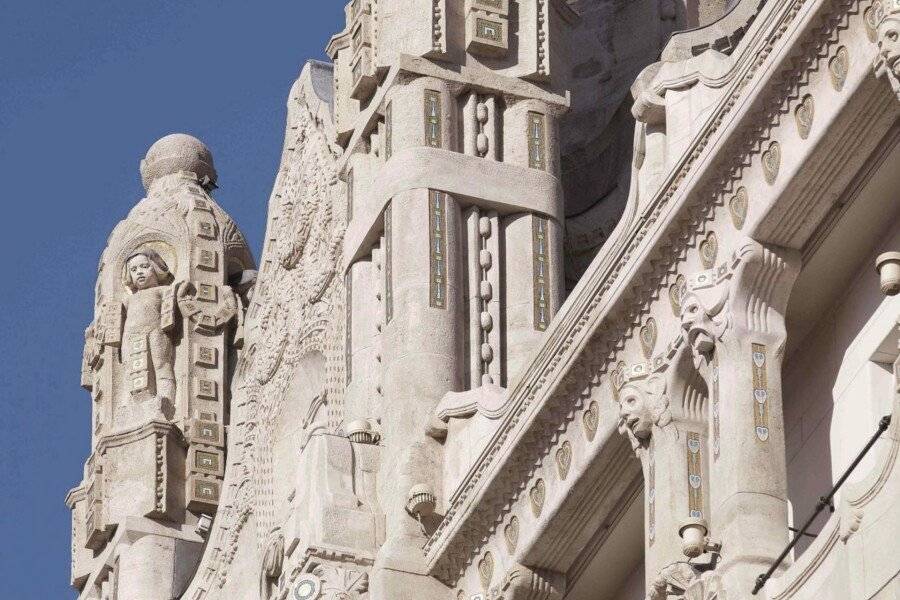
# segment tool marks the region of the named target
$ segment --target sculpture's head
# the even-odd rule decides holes
[[[162,177],[183,171],[195,174],[199,182],[205,189],[210,190],[216,188],[217,174],[213,164],[213,159],[210,151],[201,141],[194,137],[186,134],[177,133],[165,136],[153,144],[140,164],[140,171],[144,187],[148,192],[153,182]]]
[[[125,263],[123,273],[123,284],[133,292],[171,283],[172,276],[167,265],[157,252],[149,248],[141,248],[130,255]]]
[[[884,69],[895,76],[900,76],[900,9],[890,9],[883,4],[879,7],[875,6],[877,23],[877,42],[879,53],[879,61],[883,61]]]
[[[682,301],[681,312],[681,324],[684,340],[696,355],[708,356],[713,350],[715,346],[714,331],[714,323],[709,313],[697,295],[688,293]]]
[[[644,444],[650,439],[654,425],[664,427],[670,423],[672,419],[669,409],[669,401],[666,395],[666,384],[663,374],[654,374],[646,379],[626,384],[619,393],[619,428],[620,433],[627,435],[635,448]]]

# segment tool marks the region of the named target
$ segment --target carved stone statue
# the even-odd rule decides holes
[[[141,396],[146,392],[164,407],[173,401],[175,389],[175,378],[173,368],[173,347],[172,332],[175,326],[175,294],[177,286],[172,284],[173,278],[165,262],[156,251],[148,247],[141,247],[127,258],[123,271],[123,284],[132,293],[123,300],[124,313],[122,358],[129,380],[129,388],[133,397]]]

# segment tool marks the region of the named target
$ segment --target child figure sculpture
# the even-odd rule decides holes
[[[125,263],[123,281],[132,294],[123,301],[124,314],[122,362],[125,366],[132,398],[146,394],[157,400],[162,408],[169,406],[174,398],[175,380],[173,365],[174,344],[171,335],[175,325],[175,296],[177,285],[172,285],[173,277],[164,261],[157,252],[149,248],[140,248],[129,256]]]

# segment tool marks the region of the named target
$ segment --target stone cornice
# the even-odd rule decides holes
[[[485,536],[502,517],[511,500],[524,489],[532,471],[573,411],[579,409],[583,398],[572,397],[571,390],[595,386],[648,303],[658,292],[659,284],[673,273],[676,261],[702,226],[719,196],[731,189],[781,118],[784,103],[794,100],[806,70],[834,45],[838,30],[858,5],[858,0],[794,0],[769,3],[757,18],[745,49],[734,61],[733,74],[711,118],[669,174],[659,191],[637,215],[637,207],[625,208],[635,216],[620,223],[608,244],[572,293],[526,369],[510,386],[510,409],[493,438],[448,503],[445,519],[425,547],[430,570],[446,582],[451,582],[479,550],[467,545],[478,536],[465,535],[476,527]]]
[[[165,435],[174,433],[182,445],[187,446],[181,431],[175,423],[160,420],[156,420],[142,425],[120,431],[101,437],[97,444],[97,453],[102,455],[107,449],[124,445],[143,439],[150,435],[160,434]]]

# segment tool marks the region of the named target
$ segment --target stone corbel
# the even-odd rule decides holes
[[[900,3],[896,0],[876,0],[865,13],[866,25],[877,46],[878,52],[873,67],[876,76],[886,78],[895,94],[900,100]]]
[[[477,415],[481,415],[490,420],[497,420],[505,414],[508,407],[508,395],[506,389],[493,384],[487,384],[464,392],[448,392],[441,400],[435,409],[433,418],[426,428],[426,432],[429,436],[439,440],[446,438],[450,418],[466,419]]]
[[[491,590],[490,596],[491,600],[561,600],[565,591],[565,577],[561,574],[543,569],[534,569],[518,565],[508,571],[500,584]]]

